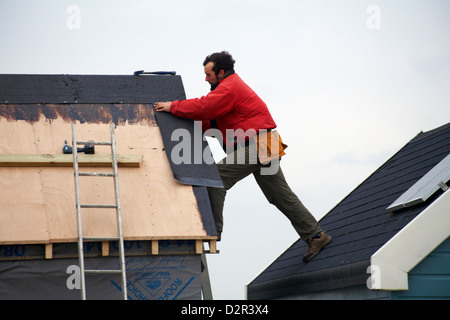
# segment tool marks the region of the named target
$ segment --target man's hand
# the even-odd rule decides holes
[[[173,102],[169,101],[166,101],[168,102],[158,102],[154,104],[155,110],[159,112],[163,111],[168,112],[170,112],[171,103]]]

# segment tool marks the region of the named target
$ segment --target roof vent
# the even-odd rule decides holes
[[[449,154],[404,193],[386,209],[391,212],[420,203],[424,202],[436,192],[440,188],[446,191],[448,188],[447,183],[450,179],[450,154]]]

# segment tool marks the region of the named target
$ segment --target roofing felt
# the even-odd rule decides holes
[[[391,213],[387,212],[386,208],[403,193],[450,153],[450,123],[428,132],[421,132],[385,163],[331,210],[320,222],[323,229],[333,237],[333,241],[317,256],[308,263],[302,263],[302,257],[307,248],[306,243],[299,239],[248,285],[248,299],[265,299],[278,298],[298,293],[316,292],[365,283],[368,277],[367,268],[370,264],[370,257],[400,230],[405,226],[438,197],[443,193],[440,189],[429,199],[423,203]]]
[[[160,76],[156,75],[148,76],[106,75],[52,75],[0,74],[0,103],[22,104],[33,103],[57,104],[64,103],[153,103],[159,101],[180,100],[185,99],[185,93],[180,76]]]

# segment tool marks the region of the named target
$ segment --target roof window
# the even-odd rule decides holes
[[[445,191],[448,189],[447,183],[450,179],[450,153],[404,193],[387,208],[388,212],[392,212],[403,208],[408,207],[424,202],[436,192],[440,188]]]

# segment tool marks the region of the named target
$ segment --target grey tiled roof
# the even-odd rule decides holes
[[[365,283],[368,277],[367,270],[372,255],[442,193],[441,189],[424,203],[400,210],[390,215],[386,208],[425,174],[450,153],[450,123],[431,131],[422,132],[415,137],[371,175],[331,210],[320,222],[323,229],[333,237],[333,241],[317,256],[308,263],[302,263],[302,257],[307,248],[305,242],[299,239],[266,269],[248,285],[248,299],[265,299],[278,298],[298,293],[312,292],[337,288]]]

